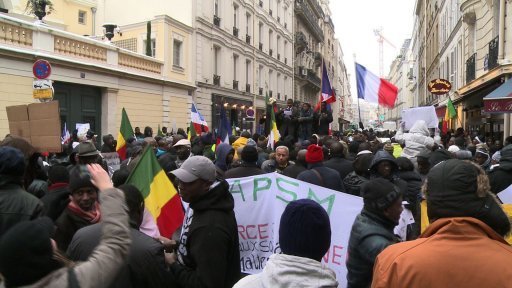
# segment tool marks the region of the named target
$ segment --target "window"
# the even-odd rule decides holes
[[[215,75],[219,75],[219,69],[220,51],[220,47],[216,46],[214,46],[214,68],[214,73]]]
[[[246,35],[251,35],[250,32],[251,15],[252,14],[248,14],[247,12],[246,17]]]
[[[237,72],[238,58],[239,56],[235,54],[233,56],[233,80],[237,80],[237,74],[238,70]]]
[[[155,57],[156,55],[156,39],[151,39],[151,47],[152,53],[151,57]],[[145,55],[147,43],[147,40],[143,40],[143,52]]]
[[[78,23],[81,24],[85,25],[86,23],[87,12],[82,10],[79,10],[78,13]]]
[[[274,90],[273,89],[273,70],[269,70],[268,75],[268,86],[267,90],[270,91]],[[271,97],[271,93],[269,93],[270,98]]]
[[[238,28],[239,27],[238,22],[238,13],[239,9],[238,5],[235,5],[234,3],[233,8],[234,6],[233,15],[233,27],[234,27]]]
[[[263,43],[263,23],[260,22],[259,25],[259,43]]]
[[[182,50],[183,42],[177,39],[174,39],[173,42],[173,66],[182,68]]]
[[[246,84],[250,84],[249,78],[250,68],[251,62],[250,60],[246,60],[245,79]]]
[[[221,0],[214,0],[214,14],[215,16],[219,16],[219,1]]]

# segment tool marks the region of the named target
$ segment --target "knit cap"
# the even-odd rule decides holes
[[[312,144],[308,146],[306,154],[306,162],[309,163],[315,163],[322,162],[324,159],[323,151],[322,147],[315,144]]]

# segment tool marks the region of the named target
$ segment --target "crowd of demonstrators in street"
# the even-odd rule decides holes
[[[116,141],[112,135],[103,136],[100,151],[95,147],[96,135],[92,130],[80,136],[75,132],[62,153],[49,154],[37,151],[24,139],[8,135],[0,144],[0,287],[338,287],[339,283],[334,272],[319,262],[331,245],[331,225],[326,210],[312,200],[291,201],[282,215],[279,230],[281,254],[271,256],[261,274],[242,276],[240,266],[239,234],[234,211],[235,204],[227,179],[253,176],[274,172],[329,189],[362,197],[364,205],[348,234],[347,287],[507,287],[512,275],[512,249],[503,238],[510,232],[510,223],[495,195],[512,185],[512,136],[502,144],[488,135],[472,135],[461,128],[439,136],[436,129],[428,129],[424,121],[417,121],[409,131],[403,131],[403,124],[396,133],[357,129],[332,133],[329,129],[333,114],[322,104],[316,112],[306,102],[299,108],[290,100],[286,106],[275,114],[281,138],[275,143],[269,143],[268,136],[244,131],[229,138],[229,143],[218,143],[215,133],[207,132],[189,137],[185,129],[169,132],[165,126],[156,136],[151,127],[135,127],[133,137],[126,139],[126,157],[116,172],[111,170],[101,153],[115,153]],[[145,152],[151,150],[181,198],[185,217],[182,226],[168,239],[151,233],[144,228],[145,203],[141,190],[125,182]],[[410,210],[415,222],[407,226],[406,235],[396,235],[394,230],[404,209]],[[421,207],[425,203],[430,224],[423,232]],[[474,264],[492,261],[492,265]]]

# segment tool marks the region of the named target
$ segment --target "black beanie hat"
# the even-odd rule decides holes
[[[53,259],[53,251],[50,239],[54,230],[54,225],[50,218],[46,217],[42,217],[32,221],[24,221],[17,224],[7,231],[0,240],[0,273],[5,277],[6,287],[17,287],[32,284],[62,266],[57,260]]]
[[[48,175],[48,179],[52,184],[59,183],[69,183],[69,172],[67,168],[63,166],[59,165],[55,165],[57,166],[52,166],[49,168]]]
[[[487,191],[486,195],[479,196],[477,193],[478,188],[478,177],[488,177],[484,174],[480,175],[478,168],[469,162],[456,159],[451,159],[443,162],[431,169],[428,175],[426,196],[427,200],[427,212],[430,220],[435,220],[440,218],[463,217],[473,217],[487,224],[499,234],[503,236],[507,234],[510,230],[510,222],[508,218],[494,198]]]
[[[77,165],[71,169],[69,179],[70,177],[69,185],[69,189],[71,193],[81,188],[88,187],[92,187],[97,188],[92,184],[89,172],[86,166],[87,165]]]
[[[17,176],[23,176],[25,168],[24,156],[21,151],[15,148],[8,146],[0,147],[0,174],[10,175]]]
[[[361,195],[363,198],[364,205],[366,209],[377,212],[381,212],[389,207],[402,195],[400,189],[388,180],[384,178],[376,178],[364,183],[361,187]]]
[[[280,222],[279,235],[280,246],[283,253],[290,255],[308,258],[319,261],[329,249],[331,241],[331,233],[330,220],[328,215],[324,208],[314,201],[309,199],[301,199],[289,203],[282,214]]]
[[[241,153],[241,158],[243,162],[250,163],[256,163],[258,159],[258,152],[256,147],[254,146],[245,145]]]

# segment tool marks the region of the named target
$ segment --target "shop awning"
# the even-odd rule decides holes
[[[483,98],[484,106],[484,111],[488,113],[512,113],[512,79],[509,79],[496,89]]]

